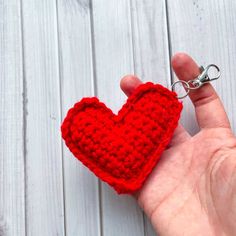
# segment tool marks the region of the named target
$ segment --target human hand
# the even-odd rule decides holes
[[[180,125],[176,129],[171,142],[168,147],[163,153],[161,159],[136,196],[139,204],[150,219],[157,233],[161,235],[228,235],[236,235],[236,139],[231,130],[230,125],[222,104],[214,89],[209,83],[189,94],[189,95],[195,107],[196,115],[200,130],[195,136],[191,137],[184,128]],[[175,72],[179,79],[188,81],[195,78],[199,73],[199,68],[192,58],[187,55],[182,53],[177,53],[172,60],[172,65]],[[136,87],[142,83],[136,76],[126,76],[121,81],[121,89],[129,96]]]

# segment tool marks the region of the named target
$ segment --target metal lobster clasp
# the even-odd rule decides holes
[[[180,80],[173,83],[171,87],[172,89],[172,91],[176,91],[176,85],[181,84],[184,88],[186,92],[186,93],[180,96],[181,95],[176,96],[180,99],[181,99],[187,96],[191,90],[194,90],[199,88],[205,84],[217,79],[220,77],[220,71],[219,67],[214,64],[209,64],[205,69],[202,65],[200,68],[200,72],[201,72],[199,76],[192,80],[186,81]],[[211,72],[209,71],[213,69],[216,70],[216,73],[212,71]],[[213,75],[209,75],[212,74],[213,72]]]

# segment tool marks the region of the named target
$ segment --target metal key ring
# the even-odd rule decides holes
[[[171,86],[171,90],[176,93],[178,99],[180,99],[184,98],[189,94],[191,90],[196,90],[201,87],[205,84],[217,79],[220,77],[220,70],[218,66],[214,64],[209,64],[205,69],[202,65],[199,69],[200,70],[200,74],[194,79],[186,81],[182,80],[177,81],[172,84]],[[185,94],[181,96],[177,94],[176,88],[175,89],[177,83],[181,83],[181,84],[184,88],[186,92]],[[209,76],[209,72],[210,68],[212,68],[216,69],[217,73],[214,77]]]
[[[172,92],[173,91],[174,92],[176,92],[176,89],[175,88],[177,84],[181,83],[185,89],[186,91],[186,93],[185,94],[181,96],[176,93],[177,95],[177,98],[180,99],[185,98],[187,95],[188,97],[188,95],[190,91],[190,86],[188,82],[183,80],[179,80],[175,82],[171,85]]]

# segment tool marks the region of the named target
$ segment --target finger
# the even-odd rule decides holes
[[[215,90],[210,83],[209,83],[196,90],[190,91],[189,96],[193,103],[195,107],[196,114],[198,123],[201,128],[209,128],[224,127],[229,128],[230,126],[229,121],[221,101],[217,94]],[[188,55],[184,53],[177,53],[172,59],[172,66],[178,78],[185,81],[191,80],[197,77],[200,72],[199,67],[193,59]]]
[[[123,92],[128,96],[130,96],[135,89],[140,85],[142,84],[142,82],[137,76],[131,75],[126,75],[126,76],[122,78],[120,82],[120,86]]]
[[[130,96],[135,89],[141,84],[142,84],[141,80],[137,77],[133,75],[128,75],[124,77],[123,77],[120,83],[120,86],[121,88],[127,96]],[[190,136],[186,130],[180,125],[176,128],[176,129],[169,145],[169,147],[171,147],[178,144],[183,142],[187,140]]]

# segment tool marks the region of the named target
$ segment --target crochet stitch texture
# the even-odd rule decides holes
[[[62,124],[61,128],[62,136],[67,146],[77,159],[78,159],[101,179],[109,184],[119,193],[133,193],[141,187],[145,180],[157,163],[162,153],[170,141],[174,131],[177,126],[182,108],[182,104],[178,100],[175,93],[160,85],[149,82],[139,86],[134,92],[116,115],[95,97],[89,98],[84,98],[70,109]]]

